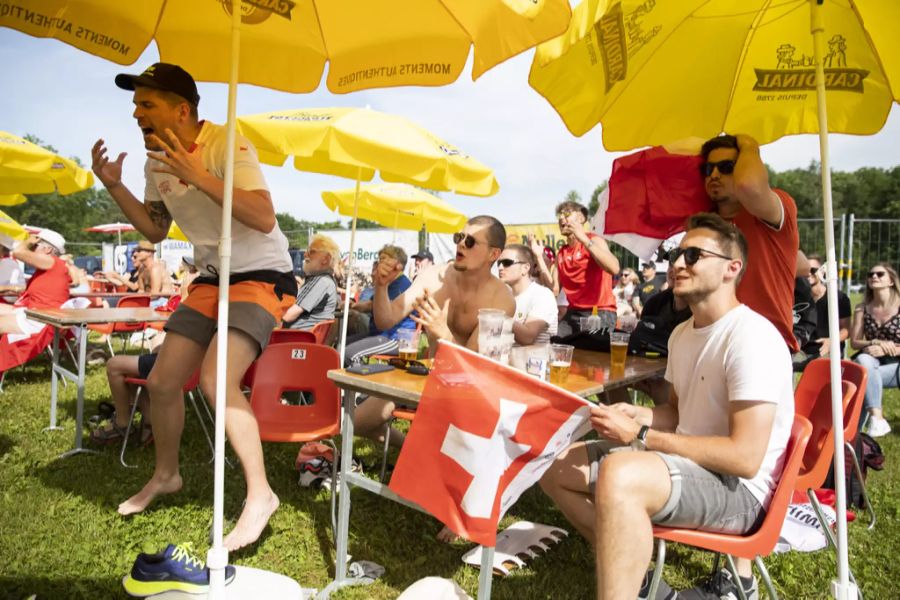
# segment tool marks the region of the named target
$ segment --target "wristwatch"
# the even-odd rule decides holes
[[[644,451],[647,449],[646,444],[646,438],[649,431],[650,427],[644,424],[640,429],[636,436],[630,443],[631,449],[639,451]]]

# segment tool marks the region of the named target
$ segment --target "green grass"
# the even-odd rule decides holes
[[[74,386],[70,384],[61,395],[60,422],[67,430],[46,433],[50,388],[48,362],[43,359],[8,374],[0,403],[0,598],[112,598],[125,596],[120,582],[139,551],[154,551],[170,542],[190,541],[205,555],[212,516],[212,473],[207,446],[193,414],[188,415],[182,455],[185,490],[154,505],[148,512],[128,519],[115,513],[116,504],[140,488],[152,472],[152,449],[129,450],[137,469],[123,469],[113,448],[104,448],[101,454],[56,458],[71,446],[75,412]],[[417,579],[430,575],[454,578],[474,597],[477,591],[478,570],[463,566],[459,558],[471,545],[460,543],[449,546],[433,541],[439,526],[434,519],[358,490],[353,496],[349,549],[354,558],[373,560],[387,567],[385,578],[369,587],[344,590],[335,597],[347,599],[392,599]],[[299,488],[293,462],[298,448],[296,444],[265,444],[268,478],[283,502],[259,544],[230,557],[233,563],[270,569],[291,576],[305,587],[323,588],[332,577],[333,554],[327,492]],[[864,518],[849,526],[851,565],[868,599],[897,598],[894,582],[900,577],[896,556],[900,553],[900,460],[900,437],[896,432],[880,440],[888,459],[883,472],[870,472],[869,491],[879,515],[876,530],[867,531]],[[498,599],[593,598],[595,576],[589,546],[575,534],[525,569],[494,583],[493,596]],[[784,598],[829,598],[829,583],[836,569],[833,552],[772,556],[765,560]],[[670,544],[665,578],[676,588],[688,587],[706,575],[712,560],[709,555]],[[536,488],[524,495],[502,526],[520,518],[555,524],[572,529]],[[240,470],[226,469],[225,513],[228,527],[239,514],[244,488]],[[102,366],[89,368],[86,414],[94,414],[97,401],[110,399]],[[895,431],[900,433],[900,394],[890,390],[884,407]],[[375,449],[361,445],[367,462],[375,462]]]

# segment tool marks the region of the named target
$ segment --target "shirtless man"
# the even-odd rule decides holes
[[[412,319],[422,325],[429,339],[429,347],[435,349],[438,340],[446,340],[478,351],[478,310],[482,308],[503,309],[511,318],[515,312],[515,299],[507,286],[491,273],[491,267],[503,250],[506,238],[505,227],[491,216],[476,216],[469,220],[463,231],[453,235],[458,247],[453,263],[430,267],[420,273],[409,288],[392,301],[388,297],[387,287],[395,275],[392,260],[380,261],[373,277],[375,295],[373,299],[373,317],[378,330],[389,329],[415,310],[419,314]],[[396,405],[393,401],[370,397],[355,410],[354,426],[357,433],[380,443],[384,442],[385,427]],[[405,439],[401,432],[391,430],[390,441],[391,446],[400,447]]]
[[[174,283],[163,262],[156,258],[156,247],[148,241],[142,239],[134,251],[137,257],[135,262],[139,261],[140,268],[138,278],[140,291],[152,294],[174,294]]]

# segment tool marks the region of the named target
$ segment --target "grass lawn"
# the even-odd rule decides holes
[[[153,448],[128,450],[138,469],[124,469],[118,462],[118,450],[108,446],[97,455],[81,455],[60,460],[57,456],[72,446],[75,405],[73,384],[62,391],[59,418],[66,431],[46,432],[50,390],[49,362],[42,358],[31,365],[8,373],[0,401],[0,598],[96,599],[124,597],[121,581],[139,551],[155,551],[170,542],[192,542],[204,558],[212,519],[212,470],[206,445],[194,414],[187,414],[182,456],[183,492],[157,502],[147,513],[125,519],[114,512],[118,503],[139,489],[152,473]],[[374,585],[341,591],[337,598],[394,598],[415,580],[430,574],[455,579],[474,597],[477,591],[478,570],[462,565],[460,558],[470,544],[443,545],[433,540],[440,524],[427,516],[358,490],[353,497],[349,549],[354,558],[373,560],[387,567],[386,576]],[[333,559],[328,492],[299,488],[293,466],[297,444],[265,444],[268,478],[283,503],[258,544],[231,556],[232,563],[265,568],[289,575],[306,587],[322,588],[331,580]],[[888,458],[883,472],[869,472],[869,492],[879,515],[876,530],[868,532],[864,518],[849,526],[851,566],[868,599],[896,598],[900,568],[896,558],[900,551],[900,393],[889,390],[884,408],[895,432],[879,440]],[[593,598],[595,578],[591,551],[585,541],[574,535],[506,580],[494,579],[493,596],[498,599]],[[765,559],[784,599],[829,598],[829,583],[835,572],[834,552],[822,551],[810,554],[793,553]],[[706,575],[711,563],[710,555],[670,544],[665,577],[676,588],[688,587]],[[559,525],[573,531],[536,487],[524,495],[501,526],[522,518]],[[240,470],[226,469],[226,533],[240,512],[244,491]],[[85,414],[94,414],[97,402],[110,399],[103,367],[89,367]],[[375,463],[375,448],[360,444],[363,459]]]

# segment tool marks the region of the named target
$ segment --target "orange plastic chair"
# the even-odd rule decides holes
[[[105,335],[107,335],[107,342],[111,355],[115,355],[112,343],[112,335],[116,333],[129,334],[136,331],[142,331],[146,329],[147,322],[140,322],[138,323],[114,323],[96,324],[88,325],[89,329]],[[127,295],[120,298],[117,304],[117,308],[146,308],[150,306],[151,299],[149,295],[139,294],[141,295]],[[128,339],[127,334],[124,338],[124,344],[123,349],[127,349]]]
[[[250,395],[250,403],[257,420],[261,440],[275,442],[304,442],[321,441],[330,445],[336,458],[333,463],[335,470],[340,460],[338,449],[331,438],[341,431],[341,397],[338,387],[326,377],[329,370],[340,368],[340,357],[335,349],[324,345],[299,342],[269,344],[257,361],[256,371]],[[293,391],[312,393],[312,403],[295,405],[282,403],[283,393]],[[335,505],[336,471],[331,476],[331,511],[333,531],[337,531]]]
[[[268,345],[276,343],[294,342],[299,343],[316,343],[315,335],[309,330],[303,330],[284,328],[276,328],[271,332]],[[243,377],[241,384],[243,388],[248,389],[252,388],[256,367],[256,360],[248,368]]]
[[[200,408],[201,403],[205,410],[206,416],[210,423],[214,423],[214,418],[208,404],[203,400],[199,385],[200,372],[199,368],[183,386],[183,392],[188,398],[199,421],[208,443],[212,455],[211,462],[214,458],[214,444]],[[138,404],[138,399],[142,388],[148,384],[146,379],[135,377],[126,377],[124,382],[137,386],[127,427],[120,452],[120,463],[127,468],[135,468],[135,465],[126,464],[124,457]],[[195,390],[202,400],[199,405],[194,395]]]
[[[648,597],[655,598],[664,565],[666,541],[676,542],[726,555],[728,566],[736,581],[740,581],[731,555],[753,560],[762,577],[771,599],[778,599],[777,594],[762,559],[772,551],[777,543],[796,484],[797,477],[803,462],[803,457],[813,429],[812,425],[803,415],[795,415],[786,450],[783,470],[762,524],[758,531],[747,536],[654,526],[653,533],[658,541],[656,564]]]
[[[317,344],[325,344],[326,340],[335,321],[333,318],[332,320],[324,321],[318,323],[308,331],[311,331],[315,337]]]
[[[870,518],[868,529],[873,529],[876,521],[876,515],[872,504],[868,496],[860,465],[861,457],[857,456],[852,442],[859,434],[858,429],[867,385],[868,373],[862,365],[849,360],[841,360],[841,375],[842,379],[853,383],[857,386],[857,390],[849,406],[845,407],[844,416],[844,437],[845,449],[849,452],[854,470],[861,485],[861,490],[868,514]]]

